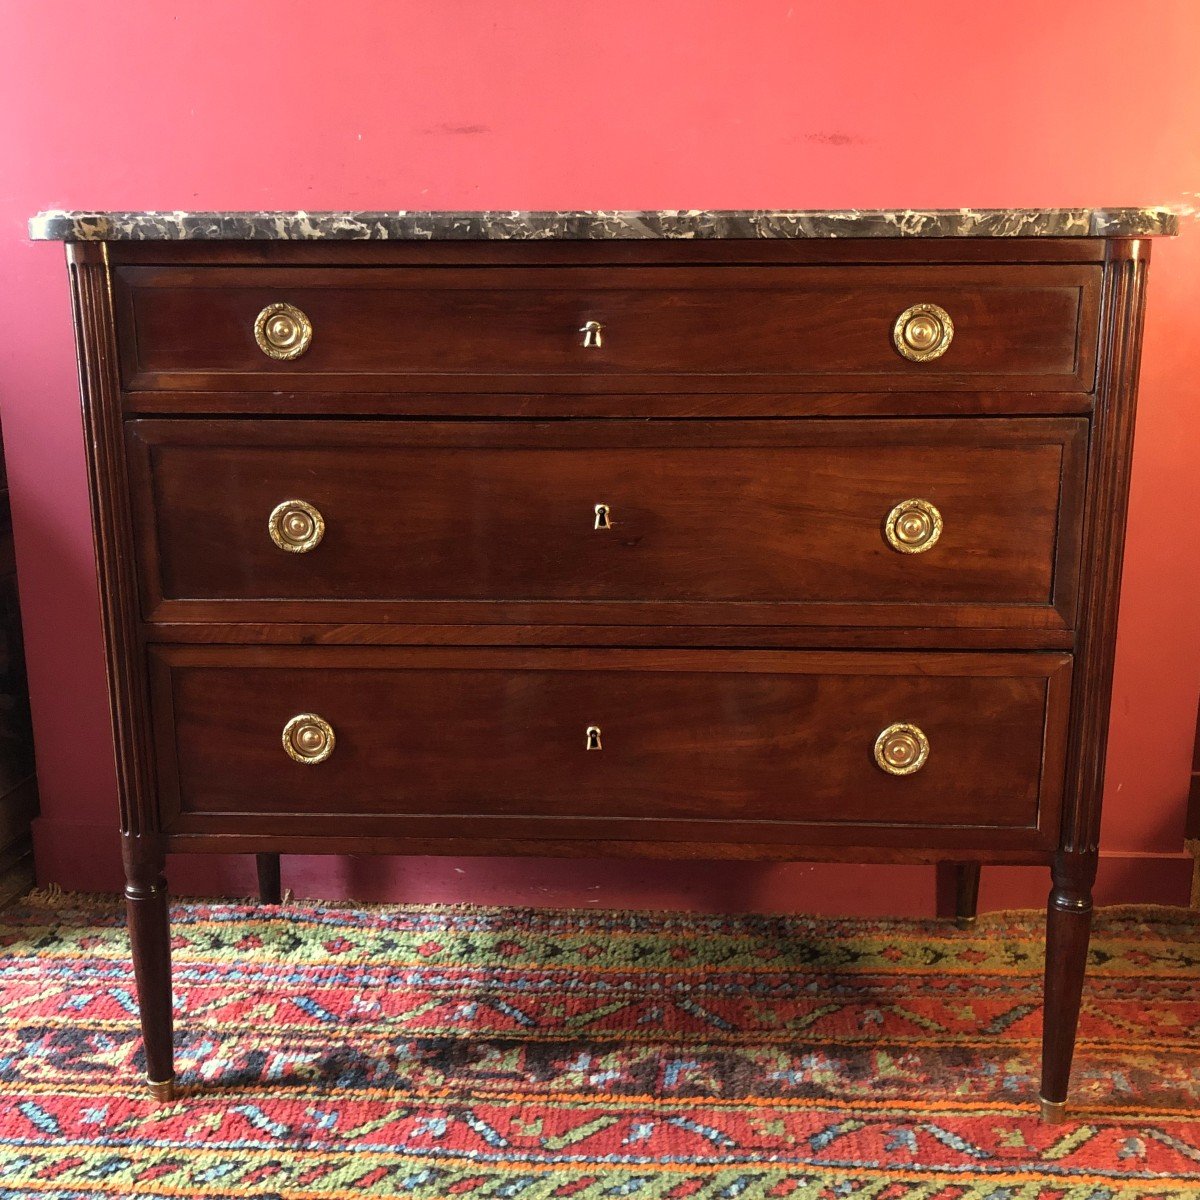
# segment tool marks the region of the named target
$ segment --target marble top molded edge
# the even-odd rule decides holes
[[[1177,233],[1177,217],[1168,208],[968,209],[944,210],[753,210],[731,211],[675,210],[648,211],[314,212],[120,212],[48,211],[31,218],[28,231],[33,240],[94,241],[195,240],[569,240],[986,237],[1124,237],[1171,236]]]

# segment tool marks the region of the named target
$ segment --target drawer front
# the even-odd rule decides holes
[[[987,266],[476,268],[118,267],[115,281],[124,383],[132,390],[508,392],[726,392],[887,391],[959,389],[1089,391],[1094,383],[1100,265]],[[929,307],[903,321],[915,306],[933,306],[942,313],[930,324]],[[653,410],[651,401],[630,401],[631,410]]]
[[[828,652],[255,648],[159,646],[150,650],[164,826],[171,833],[395,834],[416,837],[523,837],[863,844],[886,833],[891,844],[1029,847],[1049,845],[1057,833],[1071,659],[1059,654],[903,654]]]
[[[376,620],[444,623],[771,624],[1070,628],[1074,615],[1086,421],[1075,419],[920,421],[471,423],[137,421],[128,426],[144,611],[153,620]]]

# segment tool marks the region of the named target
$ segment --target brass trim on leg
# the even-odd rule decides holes
[[[977,920],[976,915],[970,916],[957,916],[955,919],[955,925],[960,930],[969,930],[975,927]]]
[[[173,1075],[170,1079],[163,1081],[146,1080],[154,1100],[161,1103],[169,1103],[175,1099],[175,1078]]]
[[[1056,1102],[1047,1100],[1043,1097],[1039,1097],[1041,1113],[1041,1119],[1048,1124],[1059,1124],[1064,1122],[1066,1118],[1066,1101]]]

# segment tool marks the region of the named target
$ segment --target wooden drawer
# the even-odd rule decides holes
[[[1057,831],[1070,670],[1070,657],[1058,654],[926,654],[819,652],[189,647],[161,646],[150,650],[164,820],[169,832],[397,833],[419,837],[583,837],[755,842],[782,839],[852,842],[885,833],[900,844],[1026,847],[1047,843]],[[905,777],[888,774],[875,762],[876,739],[897,722],[917,726],[929,742],[925,765]],[[290,719],[314,713],[333,731],[332,752],[320,763],[294,762],[281,742]],[[320,740],[296,735],[302,748],[320,754]]]
[[[144,614],[152,620],[370,621],[450,623],[758,624],[958,626],[1066,629],[1074,619],[1086,421],[1043,419],[938,421],[447,423],[272,421],[135,421],[127,424]],[[939,540],[921,553],[902,552],[887,540],[889,513],[912,498],[930,502],[942,521]],[[289,552],[272,541],[268,518],[288,500],[309,503],[323,521],[322,539],[308,552]]]
[[[1094,381],[1100,266],[1094,265],[943,266],[517,267],[119,267],[114,271],[123,378],[127,389],[294,392],[294,410],[305,411],[304,392],[729,392],[894,391],[962,389],[1089,391]],[[952,318],[954,336],[944,354],[930,361],[908,361],[896,349],[893,330],[900,315],[918,303],[938,305]],[[300,356],[286,361],[268,357],[255,341],[256,316],[277,302],[295,306],[311,323],[311,342]],[[601,324],[600,345],[585,346],[582,330],[589,321]],[[629,398],[629,412],[653,411],[651,401]]]

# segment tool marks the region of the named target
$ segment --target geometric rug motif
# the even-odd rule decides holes
[[[512,909],[181,903],[172,908],[178,1100],[160,1107],[146,1095],[122,905],[118,900],[39,894],[0,914],[0,1200],[111,1198],[348,1200],[371,1196],[426,1200],[1144,1200],[1200,1196],[1200,924],[1182,909],[1122,908],[1097,913],[1067,1123],[1045,1126],[1036,1115],[1043,945],[1041,913],[988,914],[967,934],[947,922]]]

